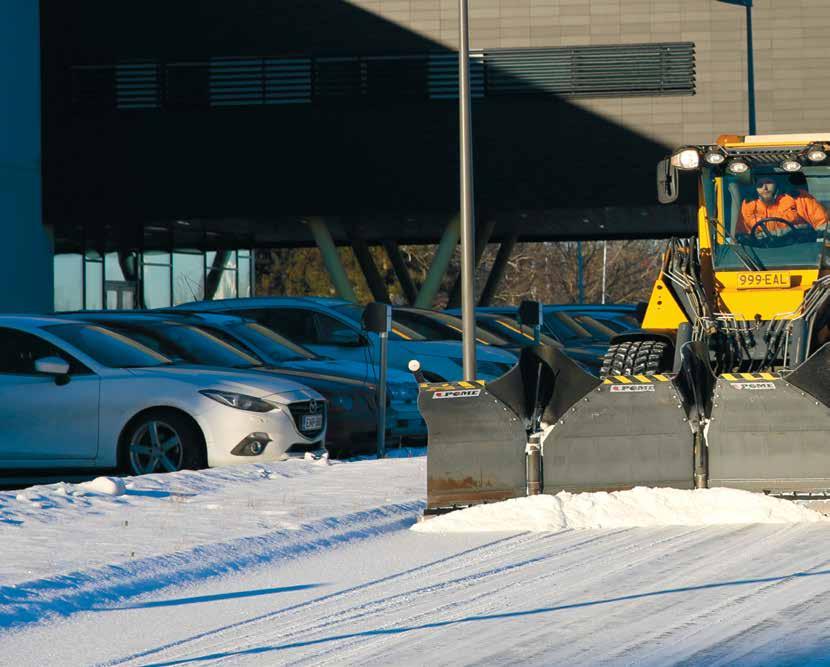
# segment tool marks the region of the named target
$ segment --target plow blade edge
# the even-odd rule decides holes
[[[524,496],[526,491],[525,449],[527,437],[523,419],[507,405],[492,395],[483,383],[422,384],[419,396],[419,408],[428,426],[427,489],[427,512]]]
[[[689,424],[687,404],[674,378],[663,375],[651,376],[611,376],[589,394],[572,406],[549,430],[543,441],[543,479],[545,493],[622,490],[638,486],[670,487],[688,489],[694,485],[694,437]]]
[[[815,493],[830,490],[830,345],[825,345],[794,371],[784,377],[768,373],[740,373],[719,375],[715,388],[711,419],[706,433],[709,452],[709,487],[721,486],[774,493]]]

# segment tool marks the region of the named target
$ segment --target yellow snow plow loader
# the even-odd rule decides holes
[[[428,513],[539,492],[617,490],[640,485],[682,488],[731,487],[788,496],[830,495],[830,238],[827,231],[830,200],[830,134],[812,135],[721,136],[714,145],[683,147],[658,165],[658,200],[665,204],[677,200],[680,171],[696,174],[698,194],[698,231],[694,238],[669,240],[641,330],[617,336],[607,352],[601,378],[588,374],[556,348],[525,348],[517,367],[491,383],[420,384],[419,406],[428,426]]]

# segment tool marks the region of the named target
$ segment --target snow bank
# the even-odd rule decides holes
[[[566,529],[606,529],[627,527],[690,526],[755,523],[791,523],[827,521],[825,516],[792,502],[745,491],[721,488],[690,491],[674,489],[638,487],[629,491],[573,494],[564,491],[556,495],[542,495],[477,506],[443,515],[415,525],[412,530],[428,533],[507,531],[556,531]]]
[[[122,478],[114,477],[98,477],[89,482],[81,483],[79,486],[87,491],[113,496],[120,496],[126,494],[126,484]]]

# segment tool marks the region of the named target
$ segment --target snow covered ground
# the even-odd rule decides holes
[[[692,492],[640,489],[624,493],[547,496],[470,509],[413,526],[424,505],[425,457],[349,462],[297,461],[128,479],[125,488],[106,480],[84,485],[56,484],[0,495],[0,665],[366,664],[392,665],[523,664],[830,664],[830,521],[789,503],[727,490]]]

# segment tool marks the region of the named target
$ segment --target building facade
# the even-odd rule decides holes
[[[0,221],[16,252],[3,267],[5,283],[20,286],[0,297],[3,310],[147,307],[251,292],[252,247],[328,244],[379,244],[455,242],[458,204],[457,0],[247,0],[152,0],[127,4],[96,0],[10,0],[0,5],[0,80],[8,90],[0,134]],[[678,145],[712,143],[720,133],[747,133],[747,12],[743,6],[716,0],[469,0],[476,206],[480,238],[506,245],[521,241],[671,236],[693,232],[689,202],[662,208],[655,203],[654,166]],[[752,11],[758,134],[830,130],[830,77],[823,63],[830,8],[825,0],[755,0]]]

